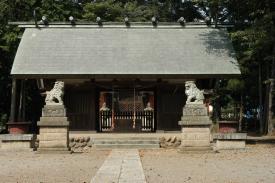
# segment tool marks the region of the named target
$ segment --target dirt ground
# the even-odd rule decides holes
[[[219,153],[200,153],[192,154],[180,153],[175,150],[170,149],[148,150],[140,150],[140,154],[143,168],[148,183],[275,183],[275,144],[272,145],[249,145],[246,150],[234,151],[223,151]],[[33,152],[10,152],[0,151],[0,182],[3,183],[17,182],[22,183],[71,183],[80,183],[89,182],[103,163],[110,151],[108,150],[93,150],[89,153],[61,154],[36,154]]]
[[[33,152],[6,152],[0,151],[0,182],[3,183],[66,183],[82,183],[87,182],[89,183],[108,155],[110,151],[94,150],[89,153],[85,153],[63,154],[36,154]]]
[[[148,183],[275,183],[275,144],[273,145],[250,145],[246,150],[238,151],[223,151],[219,153],[195,154],[186,154],[179,153],[175,150],[146,150],[140,151],[140,154],[145,175]]]

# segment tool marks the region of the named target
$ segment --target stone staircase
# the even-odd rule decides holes
[[[117,149],[115,148],[126,149],[132,148],[139,149],[153,149],[158,148],[160,147],[159,142],[159,138],[157,137],[111,137],[107,138],[102,137],[92,138],[92,146],[96,148]]]

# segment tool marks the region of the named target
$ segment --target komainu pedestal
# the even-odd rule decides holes
[[[210,149],[210,126],[212,123],[207,113],[207,108],[203,105],[205,104],[192,103],[188,103],[184,106],[183,110],[183,114],[180,121],[178,123],[181,127],[182,135],[181,144],[180,148],[184,150],[201,149]]]
[[[52,104],[54,105],[45,105],[43,109],[42,110],[42,118],[41,116],[39,123],[38,121],[39,131],[39,146],[37,150],[39,152],[46,152],[44,153],[51,152],[68,153],[70,152],[68,146],[69,135],[68,131],[69,123],[66,116],[66,110],[64,106],[65,105],[56,105]]]

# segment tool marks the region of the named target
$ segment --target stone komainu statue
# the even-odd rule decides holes
[[[198,89],[194,81],[186,81],[185,84],[185,94],[187,95],[187,99],[186,104],[191,104],[189,103],[198,104],[203,104],[204,97],[203,92],[203,91]]]
[[[64,87],[64,82],[60,81],[56,81],[52,90],[48,91],[46,91],[46,100],[45,98],[46,105],[54,105],[52,104],[57,105],[55,104],[63,105],[63,101]]]

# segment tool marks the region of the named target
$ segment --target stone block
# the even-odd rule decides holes
[[[64,105],[45,105],[43,109],[42,110],[42,117],[66,117],[66,107],[65,109]]]
[[[207,108],[202,104],[186,104],[183,109],[183,114],[181,118],[181,121],[178,122],[179,125],[184,126],[189,126],[204,125],[208,126],[212,124],[212,122],[209,118],[208,114],[207,113]]]
[[[3,135],[0,135],[0,140],[5,141],[29,141],[33,140],[34,136],[33,134],[7,134]]]
[[[39,132],[40,130],[40,134],[47,133],[67,133],[68,129],[65,127],[40,127]]]
[[[209,139],[210,141],[210,134],[208,133],[183,133],[182,136],[182,140],[202,140]]]
[[[200,126],[207,125],[209,126],[213,123],[209,120],[201,120],[195,119],[197,120],[193,119],[195,120],[189,119],[187,120],[183,118],[182,117],[181,121],[178,122],[179,125],[184,126]]]
[[[4,141],[6,142],[2,142],[1,147],[2,150],[19,150],[26,149],[31,150],[32,146],[32,143],[29,141]]]
[[[180,147],[182,148],[187,147],[209,147],[210,145],[210,141],[207,139],[203,140],[182,140],[181,143]]]
[[[42,117],[41,116],[40,121],[47,122],[51,122],[60,121],[64,122],[68,121],[67,117]]]
[[[204,146],[206,147],[201,146],[199,147],[186,147],[178,149],[179,154],[180,153],[184,153],[185,155],[185,153],[189,154],[190,153],[194,154],[194,153],[198,154],[199,153],[204,153],[202,154],[207,153],[212,153],[214,152],[212,148],[209,146]]]
[[[67,140],[67,138],[68,138],[66,133],[43,133],[39,135],[39,140],[42,141],[47,140],[45,141],[56,140]]]
[[[32,134],[3,134],[5,135],[0,135],[0,140],[1,144],[0,146],[2,150],[32,150],[32,149],[34,142],[34,135]]]
[[[65,140],[42,140],[44,141],[39,141],[39,148],[64,148],[68,147],[68,142]]]
[[[182,129],[182,133],[210,133],[210,128],[205,126],[201,127],[183,127]]]
[[[205,116],[209,115],[207,113],[207,108],[202,104],[186,104],[183,109],[183,116]]]
[[[246,140],[217,140],[216,145],[217,150],[224,150],[239,149],[244,149],[246,144],[245,141]]]
[[[57,127],[58,126],[62,127],[65,126],[69,126],[69,121],[68,123],[67,118],[61,117],[52,117],[54,118],[46,117],[41,117],[37,124],[39,126],[44,126],[49,127],[53,126]]]
[[[247,138],[247,133],[216,133],[214,134],[213,135],[213,139],[224,140],[246,140]]]
[[[39,148],[37,151],[38,154],[57,154],[55,153],[62,154],[68,154],[72,153],[68,148],[64,148],[60,147],[62,148]]]

